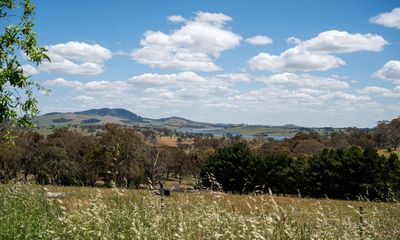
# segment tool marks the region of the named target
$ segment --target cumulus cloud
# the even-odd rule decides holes
[[[130,56],[139,63],[148,65],[152,67],[171,69],[189,70],[198,71],[216,71],[222,69],[213,62],[224,51],[238,46],[241,40],[241,36],[231,31],[225,27],[226,23],[233,19],[221,13],[214,13],[198,12],[194,19],[185,21],[182,27],[168,34],[158,31],[149,31],[145,32],[143,38],[140,42],[141,48],[135,49]],[[179,23],[180,18],[176,16],[168,19]]]
[[[124,81],[92,81],[86,82],[76,81],[66,80],[62,78],[59,78],[55,79],[46,81],[47,84],[51,86],[62,87],[68,87],[73,88],[78,90],[97,91],[125,91],[129,89],[131,87]]]
[[[250,44],[253,45],[267,45],[272,43],[273,41],[272,39],[267,36],[257,35],[258,36],[251,37],[246,39],[245,42]]]
[[[179,15],[171,15],[173,16],[169,16],[168,19],[170,21],[176,23],[181,22],[185,22],[186,20],[186,19]]]
[[[302,88],[323,89],[348,89],[349,85],[347,82],[337,78],[331,77],[324,78],[324,77],[315,76],[307,74],[303,74],[299,75],[294,73],[282,73],[276,74],[271,76],[258,78],[258,80],[268,84],[277,85],[289,85],[298,87]]]
[[[353,34],[343,31],[332,30],[330,31],[322,32],[316,37],[306,41],[300,43],[300,48],[306,51],[313,52],[328,54],[333,53],[349,53],[359,51],[372,51],[377,52],[382,51],[384,46],[388,44],[383,37],[375,34],[358,34],[360,33]]]
[[[99,74],[103,72],[103,68],[101,64],[91,62],[81,63],[76,63],[66,59],[62,60],[63,61],[43,62],[41,66],[40,64],[39,71],[42,72],[60,72],[69,74],[84,75],[95,75]]]
[[[143,86],[173,86],[192,85],[205,84],[207,83],[206,79],[197,74],[193,72],[187,71],[189,72],[183,72],[176,74],[169,74],[147,73],[134,76],[129,79],[128,82],[134,85]]]
[[[283,88],[280,86],[270,86],[268,87],[239,94],[232,97],[228,103],[235,103],[242,108],[246,109],[249,111],[263,112],[267,111],[276,113],[279,112],[311,112],[315,111],[322,112],[346,112],[375,111],[379,108],[376,102],[372,101],[370,97],[365,95],[356,95],[340,91],[318,90],[302,88],[291,90]]]
[[[378,78],[386,80],[390,80],[397,84],[400,84],[400,61],[394,60],[390,60],[392,61],[389,61],[380,69],[373,74],[373,76]]]
[[[240,76],[235,74],[229,75],[206,77],[201,76],[193,72],[188,71],[175,74],[168,74],[148,73],[131,77],[127,82],[135,87],[142,87],[149,91],[152,89],[160,88],[173,92],[175,97],[192,98],[210,96],[215,96],[236,93],[236,91],[231,88],[233,82],[244,81],[244,76]],[[238,78],[242,77],[242,79]]]
[[[97,44],[90,44],[82,42],[70,41],[70,42],[53,45],[47,46],[48,51],[47,54],[55,61],[60,61],[65,59],[74,60],[81,62],[88,62],[101,63],[113,57],[111,51]]]
[[[221,27],[227,22],[232,20],[232,18],[221,13],[216,13],[202,12],[198,12],[196,15],[195,20],[196,22],[200,22],[214,24],[220,27]]]
[[[30,65],[26,65],[25,68],[30,69],[29,71],[36,73],[43,72],[60,72],[69,74],[86,75],[97,75],[103,73],[103,65],[105,61],[111,59],[112,55],[111,51],[97,44],[90,44],[82,42],[70,41],[70,42],[46,46],[48,50],[46,54],[49,56],[51,61],[44,61],[35,71],[31,71],[34,67]]]
[[[396,28],[400,29],[400,8],[395,8],[390,12],[380,13],[380,14],[376,16],[371,18],[370,21],[371,23],[383,25],[383,26],[391,28]]]
[[[368,94],[374,94],[381,95],[385,97],[400,97],[400,86],[395,87],[392,91],[392,89],[390,89],[374,86],[369,86],[362,89],[358,90],[359,93]]]
[[[341,59],[337,57],[331,55],[323,54],[317,54],[292,48],[287,50],[279,55],[271,55],[268,53],[261,53],[249,60],[248,62],[251,68],[257,70],[262,70],[274,72],[297,72],[304,71],[302,72],[315,71],[323,71],[345,65],[345,62]]]
[[[278,55],[272,55],[268,53],[261,53],[249,60],[248,62],[251,68],[257,70],[264,70],[274,72],[297,72],[301,71],[305,72],[312,71],[322,71],[327,70],[345,65],[345,62],[332,54],[348,53],[360,51],[371,51],[375,52],[382,51],[384,46],[388,44],[384,38],[378,35],[370,34],[358,34],[360,33],[353,34],[343,31],[332,30],[330,31],[322,32],[317,36],[308,40],[299,42],[299,39],[290,38],[290,41],[297,44],[296,46],[285,51]]]

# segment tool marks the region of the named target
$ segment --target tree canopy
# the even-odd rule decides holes
[[[37,101],[34,95],[34,89],[39,90],[43,88],[29,77],[24,71],[21,62],[24,61],[29,62],[37,66],[45,59],[50,60],[45,53],[46,49],[38,46],[36,39],[36,35],[33,29],[34,24],[33,19],[35,7],[29,0],[2,0],[0,3],[0,20],[8,23],[0,34],[0,123],[8,122],[19,127],[24,126],[32,126],[32,119],[39,111],[37,105]]]

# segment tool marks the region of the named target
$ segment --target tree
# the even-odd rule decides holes
[[[110,124],[105,125],[105,132],[100,135],[100,145],[104,150],[104,158],[108,164],[104,170],[109,172],[110,176],[105,176],[105,182],[113,180],[117,186],[122,186],[133,187],[144,181],[144,173],[145,161],[146,159],[144,142],[139,134],[133,128],[125,128]]]
[[[373,132],[373,139],[375,143],[376,146],[381,147],[393,147],[396,149],[399,144],[400,146],[400,118],[397,118],[390,121],[391,122],[385,121],[380,121],[374,129]]]
[[[34,81],[24,72],[18,54],[22,53],[27,61],[37,66],[45,59],[50,60],[45,53],[46,49],[37,45],[35,32],[33,30],[34,5],[28,0],[2,0],[0,3],[0,20],[12,22],[0,33],[0,123],[5,122],[10,122],[17,127],[26,126],[32,126],[32,119],[39,111],[37,105],[37,101],[34,95],[34,89],[40,90],[42,87]],[[6,137],[10,137],[9,133]]]
[[[249,167],[254,165],[253,162],[255,157],[250,148],[245,142],[238,142],[223,148],[218,149],[214,154],[210,155],[201,170],[201,174],[203,185],[210,188],[210,182],[208,178],[209,174],[213,174],[218,183],[222,184],[223,190],[227,192],[229,191],[242,193],[244,190],[249,191],[246,187],[250,179],[249,176]]]
[[[16,140],[17,144],[22,150],[20,162],[19,166],[20,165],[23,171],[24,175],[24,179],[27,180],[28,176],[28,175],[32,174],[32,172],[36,164],[36,161],[38,156],[43,148],[43,143],[44,137],[38,133],[36,132],[26,132],[19,136]]]

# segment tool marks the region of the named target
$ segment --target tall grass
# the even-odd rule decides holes
[[[218,193],[173,193],[172,197],[165,199],[165,207],[160,209],[160,198],[147,191],[57,187],[44,188],[34,185],[13,184],[0,186],[0,239],[400,239],[400,205],[396,203],[385,203],[321,200],[274,197],[269,195],[251,196],[243,196]],[[67,197],[61,200],[46,199],[46,191],[64,191]],[[360,224],[359,206],[363,206],[365,210],[363,216],[364,222]]]

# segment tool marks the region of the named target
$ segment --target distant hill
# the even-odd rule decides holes
[[[44,114],[35,118],[35,123],[40,129],[44,129],[63,126],[76,127],[101,126],[109,123],[130,126],[161,128],[166,128],[183,132],[187,132],[208,133],[217,135],[221,135],[229,133],[236,134],[258,136],[283,136],[290,137],[299,132],[303,132],[316,131],[322,133],[327,133],[342,130],[334,128],[306,128],[292,124],[288,124],[281,126],[251,125],[243,124],[236,124],[212,123],[198,122],[176,116],[157,119],[145,118],[138,115],[125,109],[119,108],[101,108],[99,109],[91,109],[84,111],[66,113],[56,112]]]
[[[212,124],[208,123],[203,123],[197,122],[183,118],[174,116],[174,117],[163,118],[157,119],[152,119],[148,118],[144,120],[147,122],[153,125],[160,125],[160,126],[164,125],[179,128],[203,128],[212,127]]]
[[[40,127],[61,126],[69,125],[74,126],[86,125],[90,124],[95,125],[103,125],[108,123],[112,123],[124,125],[132,125],[148,127],[164,127],[173,129],[182,128],[207,128],[212,127],[212,124],[206,123],[201,123],[179,117],[172,117],[156,119],[148,118],[144,118],[134,113],[122,108],[101,108],[99,109],[91,109],[83,111],[67,113],[55,112],[49,113],[36,117],[35,120],[36,124]]]
[[[102,108],[100,109],[92,109],[84,111],[79,112],[75,112],[75,114],[86,115],[108,116],[119,118],[132,121],[135,122],[143,122],[143,118],[125,109],[119,108],[112,109],[108,108]]]

